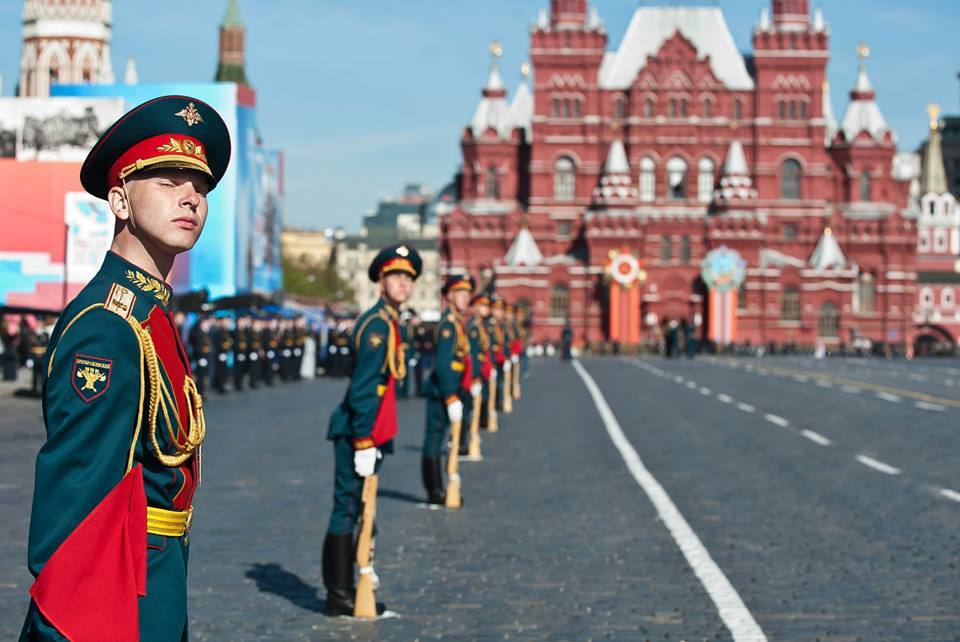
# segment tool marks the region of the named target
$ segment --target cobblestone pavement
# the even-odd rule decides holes
[[[566,363],[535,360],[515,414],[503,418],[501,432],[484,436],[484,462],[461,464],[466,508],[458,513],[425,511],[419,476],[419,447],[423,432],[423,401],[402,401],[397,453],[382,467],[376,566],[384,583],[377,596],[402,617],[371,624],[322,616],[321,546],[331,502],[332,452],[324,438],[328,417],[347,382],[323,379],[208,400],[209,430],[191,545],[191,639],[216,641],[305,640],[727,640],[731,638],[706,592],[609,439],[583,382]],[[895,373],[866,360],[828,361],[823,380],[796,381],[792,372],[817,371],[818,363],[784,359],[688,361],[584,359],[631,443],[690,524],[770,640],[960,640],[960,504],[940,491],[960,488],[960,407],[911,397],[910,390],[950,401],[951,361],[893,365]],[[0,639],[14,639],[22,620],[30,578],[24,567],[34,458],[43,436],[38,402],[24,399],[0,399],[0,552]],[[863,381],[861,392],[843,391],[841,378]]]

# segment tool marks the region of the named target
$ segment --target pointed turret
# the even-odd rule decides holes
[[[604,167],[600,185],[593,190],[593,203],[595,208],[606,209],[621,207],[634,207],[639,201],[639,190],[633,185],[628,159],[621,139],[616,139],[610,146]]]
[[[753,188],[748,166],[742,144],[739,139],[734,139],[730,144],[723,167],[723,173],[720,180],[720,187],[714,193],[714,201],[719,205],[726,205],[732,202],[758,198],[757,190]]]
[[[533,110],[533,98],[528,83],[528,79],[530,72],[530,67],[529,63],[524,63],[521,67],[522,80],[516,91],[510,106],[513,126],[524,129],[529,141],[532,126]]]
[[[510,138],[513,127],[512,109],[506,99],[506,91],[499,71],[498,60],[502,54],[502,47],[497,41],[490,44],[491,63],[487,81],[482,92],[482,98],[476,109],[470,125],[475,138],[482,138],[490,129],[495,130],[498,136],[505,139]]]
[[[846,258],[837,240],[833,234],[831,228],[826,227],[815,249],[810,258],[809,263],[812,269],[820,271],[831,270],[840,270],[845,268],[847,264]]]
[[[138,71],[135,57],[131,56],[128,58],[124,76],[124,83],[127,85],[134,85],[138,84]]]
[[[530,231],[525,217],[521,228],[507,252],[505,256],[505,261],[507,265],[512,267],[523,266],[533,267],[543,262],[543,256],[531,232]]]
[[[922,194],[930,194],[941,195],[948,192],[948,186],[942,152],[942,138],[939,123],[939,105],[931,104],[928,108],[928,113],[930,117],[930,135],[923,152],[922,167]]]
[[[245,27],[240,14],[238,0],[229,0],[226,9],[220,28],[220,42],[218,67],[215,79],[218,82],[235,82],[241,85],[249,85],[245,72]]]
[[[833,139],[837,132],[838,126],[832,104],[829,82],[824,80],[822,92],[822,111],[825,122],[825,144],[829,146],[829,142]]]
[[[888,134],[893,138],[893,133],[890,129],[875,100],[876,95],[869,78],[866,67],[866,62],[870,54],[870,49],[864,43],[858,47],[859,67],[858,76],[855,88],[850,93],[851,101],[844,115],[841,128],[847,141],[852,141],[864,132],[876,141],[883,141]]]

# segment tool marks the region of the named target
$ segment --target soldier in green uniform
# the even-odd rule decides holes
[[[405,358],[400,345],[399,308],[409,297],[422,268],[422,259],[415,249],[402,245],[392,245],[380,251],[368,270],[369,279],[379,284],[381,299],[357,319],[352,338],[354,361],[350,383],[345,397],[331,417],[327,438],[333,442],[335,461],[334,497],[333,508],[323,549],[323,580],[327,590],[326,607],[328,615],[352,615],[354,611],[354,533],[361,510],[361,494],[364,478],[374,474],[379,467],[383,453],[392,453],[397,427],[396,402],[396,383],[405,376]]]
[[[505,302],[499,295],[493,294],[491,298],[491,314],[487,319],[487,324],[496,371],[495,386],[496,394],[495,407],[498,412],[503,410],[504,394],[504,373],[509,371],[511,367],[505,335],[502,321]]]
[[[78,640],[138,640],[142,642],[187,641],[187,564],[193,496],[200,477],[199,449],[205,434],[202,402],[170,310],[172,291],[166,283],[176,256],[194,247],[207,217],[207,195],[224,174],[231,154],[228,128],[214,109],[197,99],[170,95],[140,105],[112,125],[94,146],[81,169],[81,184],[92,195],[107,200],[116,221],[112,246],[96,276],[64,310],[48,345],[43,410],[47,439],[38,455],[28,549],[28,568],[37,579],[30,590],[31,599],[20,642]]]
[[[188,340],[192,362],[195,366],[195,380],[198,390],[201,396],[205,393],[206,385],[209,375],[210,361],[213,357],[213,343],[210,334],[210,320],[206,315],[202,315],[193,326],[190,331]]]
[[[489,402],[491,391],[491,387],[495,387],[497,376],[497,366],[493,350],[494,346],[491,331],[491,295],[484,293],[478,293],[472,298],[473,315],[472,322],[477,328],[481,350],[480,354],[486,358],[480,360],[479,368],[483,376],[481,404],[480,427],[484,429],[491,429],[497,418],[491,416]]]
[[[262,323],[257,314],[253,313],[246,329],[247,341],[249,347],[248,358],[249,384],[252,389],[258,388],[260,384],[262,372],[263,354],[263,347],[261,339],[261,335]]]
[[[244,386],[244,382],[249,373],[249,357],[250,347],[247,330],[250,321],[249,317],[246,313],[238,312],[235,318],[235,326],[233,330],[234,363],[233,374],[234,390],[238,391],[242,391]]]
[[[470,389],[470,402],[465,409],[463,425],[470,426],[473,419],[474,407],[479,403],[480,420],[482,425],[484,414],[483,401],[485,397],[484,393],[492,369],[489,348],[489,338],[484,321],[483,308],[489,313],[489,298],[484,294],[477,294],[471,298],[472,313],[467,325],[473,371],[473,377]],[[460,454],[464,455],[468,454],[469,446],[469,439],[461,439]]]
[[[226,392],[226,385],[231,373],[231,362],[234,350],[234,343],[233,334],[230,328],[230,321],[226,316],[222,316],[217,319],[213,333],[216,362],[214,366],[214,388],[217,392],[222,394]]]
[[[463,426],[464,406],[469,402],[472,379],[472,364],[465,316],[475,286],[472,277],[463,275],[448,277],[441,291],[448,305],[437,327],[435,364],[428,383],[425,436],[422,453],[421,473],[429,504],[445,504],[443,477],[444,458],[448,428],[452,422],[460,422]]]

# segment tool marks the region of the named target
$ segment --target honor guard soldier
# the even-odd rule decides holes
[[[301,317],[296,319],[293,330],[295,342],[294,348],[293,379],[298,380],[302,378],[303,363],[306,347],[306,342],[308,334],[307,323],[305,318]]]
[[[214,388],[217,392],[222,394],[226,392],[226,385],[231,373],[231,361],[233,356],[234,346],[233,334],[230,327],[230,321],[226,316],[221,316],[217,320],[213,336],[216,362],[214,366]]]
[[[407,372],[405,377],[398,384],[398,398],[409,399],[409,386],[415,364],[414,352],[411,345],[412,335],[410,322],[412,317],[411,311],[407,310],[401,316],[400,328],[401,336],[401,344],[407,359]]]
[[[213,357],[213,343],[210,333],[211,320],[204,314],[197,321],[190,330],[188,340],[192,362],[195,366],[194,375],[198,390],[201,395],[205,394],[206,385],[209,375],[210,361]]]
[[[415,394],[418,397],[425,397],[424,375],[426,363],[428,363],[427,350],[431,340],[429,332],[419,317],[415,315],[411,321],[413,325],[412,335],[413,358],[415,361],[413,371]]]
[[[496,373],[494,390],[496,391],[494,407],[497,412],[504,411],[504,376],[509,373],[511,367],[507,351],[507,346],[502,323],[504,300],[494,293],[491,297],[491,314],[487,319],[488,328]]]
[[[465,411],[465,416],[469,416],[470,421],[464,420],[464,426],[482,425],[484,416],[484,401],[487,397],[484,393],[490,379],[492,371],[489,336],[485,326],[484,317],[489,314],[489,297],[484,294],[477,294],[471,299],[472,313],[467,325],[473,369],[473,379],[470,387],[471,399],[469,411]],[[469,439],[461,439],[460,454],[468,455],[471,445]],[[475,437],[471,433],[471,440]]]
[[[496,395],[497,365],[494,353],[491,314],[491,294],[481,293],[472,298],[473,316],[472,320],[481,332],[480,335],[485,346],[486,366],[482,361],[479,366],[484,378],[481,402],[480,427],[493,432],[497,431]]]
[[[256,314],[253,314],[247,326],[246,333],[249,347],[248,358],[249,382],[251,389],[258,389],[261,379],[261,374],[263,359],[263,346],[261,336],[262,322]]]
[[[37,577],[20,641],[56,641],[137,640],[144,642],[166,642],[187,640],[187,565],[193,496],[200,479],[199,449],[205,434],[202,402],[170,310],[172,291],[166,282],[176,256],[194,247],[208,213],[207,196],[224,174],[230,157],[230,137],[223,119],[208,105],[190,97],[167,96],[139,105],[107,129],[85,160],[79,177],[86,192],[107,201],[116,221],[111,249],[95,277],[64,310],[55,329],[45,358],[48,377],[42,408],[48,437],[37,458],[28,554],[29,570]]]
[[[402,245],[394,245],[380,250],[367,271],[370,280],[379,284],[381,299],[357,319],[352,338],[354,361],[350,383],[345,398],[331,416],[328,437],[333,443],[335,460],[334,503],[323,551],[323,580],[327,590],[326,608],[328,615],[354,615],[354,533],[360,514],[364,478],[373,476],[379,467],[383,453],[393,453],[393,440],[397,432],[396,383],[405,376],[405,358],[400,347],[399,308],[409,297],[422,268],[422,259],[415,249]],[[374,573],[371,567],[359,569],[366,574]]]
[[[471,276],[451,276],[440,290],[448,305],[437,327],[436,336],[436,360],[428,385],[425,435],[422,454],[421,471],[429,505],[444,504],[446,499],[443,484],[443,467],[448,427],[453,423],[463,424],[465,405],[470,402],[470,390],[473,380],[469,341],[464,315],[468,311],[470,299],[474,288],[474,282]]]
[[[261,335],[261,339],[264,347],[264,362],[262,365],[262,373],[265,384],[269,386],[273,385],[275,377],[277,373],[277,364],[280,345],[278,330],[278,320],[274,317],[270,317],[267,321]]]
[[[249,317],[244,313],[238,313],[235,318],[235,326],[233,332],[234,360],[233,374],[234,388],[237,391],[242,391],[244,385],[244,381],[249,371],[249,359],[250,345],[248,340],[247,325],[249,321]]]

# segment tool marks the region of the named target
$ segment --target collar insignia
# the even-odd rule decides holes
[[[171,293],[169,289],[158,279],[145,275],[139,271],[127,270],[125,274],[128,280],[129,280],[140,289],[145,292],[153,294],[154,298],[164,306],[168,305]]]
[[[175,116],[183,118],[189,127],[191,127],[196,124],[204,122],[202,117],[196,108],[194,103],[190,102],[185,108],[175,114]]]

